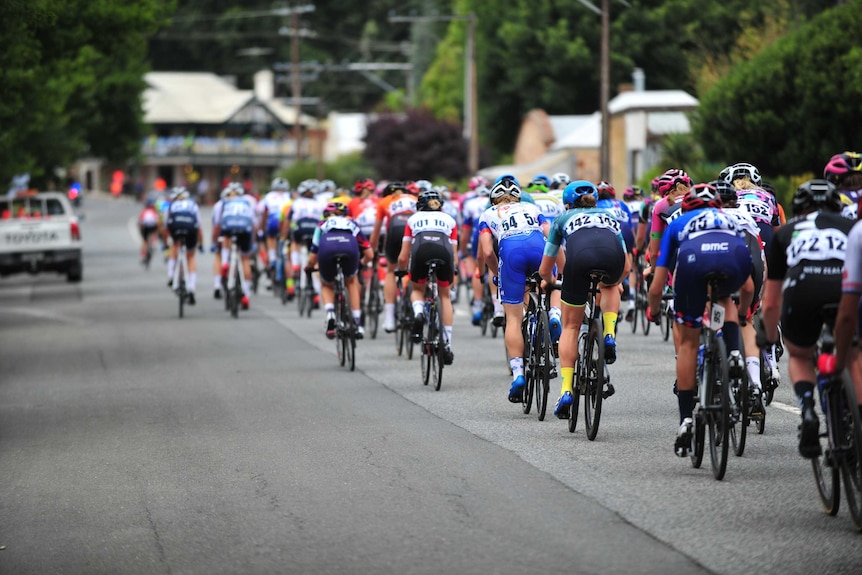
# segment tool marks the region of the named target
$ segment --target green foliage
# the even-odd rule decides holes
[[[862,82],[858,62],[862,52],[854,34],[834,32],[859,29],[862,25],[862,1],[857,0],[823,13],[765,50],[752,60],[736,65],[701,98],[699,119],[695,124],[696,133],[709,157],[727,162],[748,161],[758,166],[763,174],[788,174],[820,171],[828,158],[838,150],[853,149],[859,145],[862,122]]]
[[[0,155],[5,160],[0,167],[0,183],[5,184],[14,173],[30,171],[35,185],[42,184],[57,166],[65,166],[81,154],[93,154],[113,160],[124,160],[137,153],[143,133],[141,101],[147,37],[156,30],[172,3],[162,0],[141,0],[134,3],[123,3],[110,0],[6,0],[0,5]]]
[[[331,179],[339,186],[351,189],[354,182],[359,179],[364,178],[376,179],[376,175],[360,151],[352,154],[341,156],[336,161],[323,164],[323,175],[321,179]],[[286,178],[294,187],[304,179],[318,178],[318,164],[314,161],[301,161],[280,172],[280,176]]]

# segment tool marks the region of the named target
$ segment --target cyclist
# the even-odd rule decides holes
[[[254,210],[248,202],[243,199],[244,193],[243,187],[238,184],[230,184],[222,193],[223,203],[220,210],[220,218],[212,233],[217,237],[222,237],[222,274],[226,274],[230,252],[231,242],[236,241],[240,256],[243,273],[241,284],[243,295],[241,301],[242,309],[249,309],[249,301],[251,270],[250,257],[254,250],[253,241],[256,230]]]
[[[359,226],[366,238],[370,238],[373,231],[376,217],[377,205],[379,199],[375,194],[376,187],[374,181],[368,178],[364,178],[356,181],[353,187],[354,196],[348,204],[348,214]],[[372,246],[373,249],[377,249],[377,246]]]
[[[685,457],[690,447],[696,391],[696,367],[699,342],[708,295],[707,274],[719,272],[725,276],[719,284],[719,302],[728,311],[722,333],[730,356],[731,377],[740,377],[744,368],[741,359],[737,308],[730,295],[740,289],[740,309],[748,309],[751,301],[751,257],[742,232],[736,218],[719,210],[721,202],[716,189],[710,184],[697,184],[686,194],[682,202],[682,214],[668,225],[662,240],[653,283],[650,288],[647,315],[651,322],[659,310],[663,288],[672,269],[676,291],[675,310],[678,338],[676,367],[679,426],[674,450],[678,456]]]
[[[167,264],[168,280],[168,287],[172,286],[180,242],[185,242],[188,267],[188,276],[186,280],[186,285],[189,305],[195,305],[194,293],[196,288],[196,266],[195,249],[199,246],[203,249],[203,240],[199,209],[186,188],[182,187],[176,187],[172,189],[170,205],[167,210],[166,229],[172,240]]]
[[[138,216],[138,226],[143,242],[141,250],[141,258],[144,263],[148,247],[159,233],[161,218],[159,213],[155,207],[155,200],[152,198],[148,198],[143,209]]]
[[[747,310],[739,309],[739,322],[745,353],[745,363],[751,384],[752,406],[752,413],[764,413],[763,392],[760,376],[760,359],[756,342],[756,331],[750,319],[758,312],[761,301],[762,289],[765,279],[765,251],[760,235],[760,228],[747,209],[738,204],[738,195],[734,185],[720,179],[710,183],[717,191],[722,204],[722,210],[735,218],[740,228],[745,234],[745,241],[750,253],[752,262],[751,276],[752,280],[752,302]],[[773,368],[773,376],[777,378],[777,365]]]
[[[332,202],[346,204],[349,203],[349,198],[340,193],[334,181],[330,179],[325,179],[318,182],[316,197],[321,204],[325,206]]]
[[[414,316],[413,333],[414,341],[420,340],[424,322],[424,291],[428,276],[428,261],[441,259],[444,263],[437,268],[437,280],[442,309],[440,311],[445,339],[444,365],[451,365],[454,357],[451,347],[453,330],[453,308],[450,296],[450,287],[458,262],[455,255],[458,238],[458,223],[450,216],[442,211],[443,199],[439,192],[431,189],[420,193],[416,203],[417,211],[408,217],[403,233],[402,247],[397,259],[397,264],[400,269],[409,269],[412,287],[411,298]]]
[[[760,236],[767,250],[775,230],[781,225],[777,201],[773,194],[761,188],[762,179],[756,167],[747,163],[739,163],[722,169],[720,178],[734,186],[738,196],[737,205],[747,211],[757,223],[760,230]]]
[[[462,225],[460,233],[460,242],[461,250],[459,254],[464,262],[465,273],[471,278],[471,282],[473,294],[472,305],[472,324],[477,327],[481,321],[483,305],[483,287],[481,279],[485,269],[477,271],[478,239],[478,220],[488,205],[490,190],[484,180],[471,189],[474,195],[462,204]],[[477,178],[472,178],[470,183],[471,187]]]
[[[287,280],[288,296],[292,296],[299,281],[302,264],[302,254],[303,248],[309,248],[317,226],[323,214],[324,206],[315,197],[318,188],[316,180],[304,180],[297,188],[298,196],[291,205],[287,218],[287,225],[290,231],[290,252],[291,264],[293,269],[292,278]],[[313,279],[315,294],[320,293],[320,279],[315,275]],[[319,296],[315,295],[315,300],[319,301]]]
[[[843,204],[842,215],[856,221],[858,212],[858,204],[862,198],[862,154],[847,151],[833,156],[824,168],[824,178],[835,185],[842,197]]]
[[[384,330],[388,333],[395,332],[395,305],[397,288],[394,271],[399,255],[402,250],[402,242],[408,218],[417,211],[417,197],[409,192],[409,188],[403,182],[395,181],[387,185],[378,204],[376,218],[370,241],[372,246],[378,246],[384,229],[385,233],[384,253],[388,262],[384,287]]]
[[[277,251],[278,247],[281,210],[290,198],[290,188],[289,183],[285,178],[277,177],[271,183],[270,190],[258,204],[257,210],[260,214],[260,219],[265,230],[268,268],[270,279],[275,280],[275,268],[277,261]]]
[[[574,180],[564,188],[563,199],[568,211],[556,219],[549,233],[539,271],[546,285],[555,281],[554,267],[563,245],[565,257],[561,298],[564,305],[562,312],[562,332],[558,345],[562,379],[561,395],[555,407],[554,414],[561,419],[568,418],[573,399],[574,370],[578,355],[578,332],[583,322],[586,304],[589,294],[590,272],[601,269],[604,273],[600,287],[603,315],[610,319],[618,313],[620,299],[619,286],[625,271],[625,246],[618,221],[607,211],[597,208],[598,192],[595,185],[585,180]],[[616,359],[616,344],[612,334],[608,331],[609,320],[605,324],[605,363],[613,363]]]
[[[342,270],[356,330],[356,339],[364,338],[364,328],[361,324],[361,307],[360,288],[357,276],[360,265],[364,265],[374,257],[370,245],[355,221],[348,216],[348,208],[344,203],[331,202],[324,208],[323,219],[314,231],[306,271],[318,266],[321,283],[321,294],[326,314],[326,338],[334,339],[336,332],[335,302],[334,285],[337,273],[336,258],[342,258]]]
[[[620,229],[624,239],[626,248],[626,261],[627,279],[632,268],[632,253],[634,249],[635,236],[631,226],[631,214],[627,204],[617,199],[615,189],[609,182],[601,181],[596,185],[599,195],[597,207],[608,211],[620,222]],[[623,291],[621,295],[625,295],[628,300],[628,309],[634,311],[633,285],[625,286],[625,280],[621,286]],[[618,319],[615,315],[610,329],[612,333],[616,333],[616,323]]]
[[[814,408],[815,375],[813,353],[824,322],[823,305],[838,304],[841,297],[842,272],[848,238],[853,222],[839,214],[843,206],[840,194],[834,185],[826,180],[815,179],[803,183],[795,192],[792,205],[793,217],[778,230],[767,252],[767,277],[762,304],[763,332],[758,332],[758,345],[762,348],[776,344],[778,337],[778,324],[780,319],[782,336],[789,355],[789,374],[802,411],[799,439],[799,453],[806,458],[816,458],[821,451],[818,435],[819,421]]]
[[[623,201],[628,209],[630,214],[629,227],[633,235],[633,244],[630,253],[633,261],[636,256],[638,252],[637,247],[636,235],[639,223],[641,210],[644,204],[643,191],[639,186],[630,186],[623,191]],[[633,321],[634,317],[636,293],[636,277],[637,269],[632,260],[629,267],[628,301],[625,321]]]
[[[549,191],[554,192],[562,202],[562,192],[571,180],[570,176],[566,173],[562,172],[557,172],[551,176],[550,181]]]
[[[495,184],[491,190],[491,207],[482,214],[479,220],[480,246],[481,255],[495,278],[499,278],[500,297],[506,316],[505,342],[513,377],[508,397],[510,402],[521,403],[525,382],[523,362],[524,344],[521,329],[524,311],[524,288],[527,278],[539,269],[549,228],[548,221],[536,205],[521,202],[521,190],[517,183],[511,180],[504,180]],[[498,241],[499,257],[494,252],[492,237]],[[560,312],[557,306],[556,315],[557,330],[560,328]]]
[[[550,225],[556,217],[565,212],[561,198],[556,194],[552,194],[548,185],[545,183],[546,177],[540,175],[534,178],[528,185],[526,190],[531,196],[534,202],[541,212],[545,217]]]

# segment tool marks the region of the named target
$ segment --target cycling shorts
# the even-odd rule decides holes
[[[311,219],[298,219],[294,224],[291,234],[292,241],[297,244],[305,244],[306,246],[310,246],[316,229],[318,224],[317,220]]]
[[[781,316],[781,325],[783,338],[796,346],[805,348],[815,346],[827,317],[822,312],[823,305],[836,304],[841,300],[841,276],[823,276],[807,274],[804,278],[784,282]]]
[[[249,255],[253,252],[252,232],[244,229],[223,229],[222,232],[223,236],[231,238],[237,245],[239,252],[243,255]]]
[[[410,271],[411,280],[418,283],[426,283],[428,276],[428,263],[432,260],[442,260],[443,264],[439,265],[436,272],[438,287],[446,287],[450,285],[453,279],[454,255],[453,248],[448,238],[442,234],[428,233],[430,234],[421,234],[415,238],[411,248]],[[422,240],[425,235],[434,235],[438,240]]]
[[[151,235],[155,234],[158,230],[158,226],[154,224],[155,225],[141,225],[139,229],[143,240],[148,240]]]
[[[720,273],[725,277],[718,285],[719,298],[729,296],[743,285],[752,271],[752,260],[750,251],[743,238],[721,233],[708,233],[685,242],[680,248],[676,258],[677,263],[674,272],[674,308],[676,322],[688,327],[700,329],[708,297],[708,283],[704,276],[711,273]],[[727,244],[726,249],[715,251],[716,244]]]
[[[566,238],[566,262],[563,274],[563,283],[561,291],[561,300],[569,305],[582,306],[588,301],[591,271],[598,270],[604,272],[601,282],[607,285],[617,284],[621,281],[625,267],[625,251],[616,233],[608,229],[596,228],[584,228],[577,230]]]
[[[317,252],[320,277],[323,282],[330,284],[335,281],[337,273],[336,259],[341,258],[342,271],[345,278],[356,275],[359,267],[359,246],[356,238],[352,233],[345,231],[332,231],[324,234],[320,237]]]
[[[407,221],[411,214],[400,214],[393,217],[387,229],[384,250],[387,261],[391,264],[397,263],[398,257],[402,248],[402,242]]]
[[[183,242],[187,249],[188,250],[193,250],[197,248],[198,242],[198,233],[197,229],[190,229],[183,227],[179,228],[169,228],[170,235],[173,241],[179,245]]]
[[[267,219],[266,227],[265,231],[266,237],[274,238],[279,236],[280,230],[280,225],[279,218],[277,214],[270,214]]]
[[[509,304],[516,304],[523,303],[527,277],[538,271],[542,259],[545,242],[544,235],[540,232],[535,232],[528,235],[506,237],[500,244],[499,257],[499,274],[500,296],[502,303]]]

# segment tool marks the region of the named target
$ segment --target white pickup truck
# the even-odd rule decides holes
[[[80,282],[82,278],[82,255],[79,222],[66,195],[56,192],[26,192],[13,197],[0,197],[0,276],[24,272],[35,274],[45,271],[52,271],[67,275],[68,282]]]

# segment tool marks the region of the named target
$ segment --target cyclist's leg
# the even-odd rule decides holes
[[[317,255],[317,265],[321,282],[321,298],[326,316],[325,333],[327,338],[332,339],[336,336],[335,329],[336,325],[334,284],[337,270],[335,264],[331,245],[325,234],[321,239],[319,249]]]
[[[387,269],[384,287],[384,309],[385,313],[384,324],[384,330],[391,333],[395,328],[395,305],[397,290],[394,273],[402,246],[402,242],[404,231],[404,225],[390,225],[386,232],[384,248],[387,264]]]
[[[527,268],[537,271],[541,258],[545,240],[541,234],[537,234],[534,250],[528,237],[521,238],[517,237],[507,238],[500,243],[498,272],[500,297],[504,310],[506,320],[504,338],[514,382],[523,385],[523,355],[524,347],[521,329],[524,310],[524,302]]]
[[[172,240],[169,249],[169,254],[167,264],[167,278],[170,283],[174,275],[178,250],[179,245],[176,237],[172,233],[171,236]],[[182,241],[182,238],[179,239]]]
[[[197,269],[196,262],[196,251],[198,243],[198,236],[196,231],[186,236],[186,254],[187,266],[186,289],[190,296],[190,303],[194,303],[194,294],[196,290]]]

